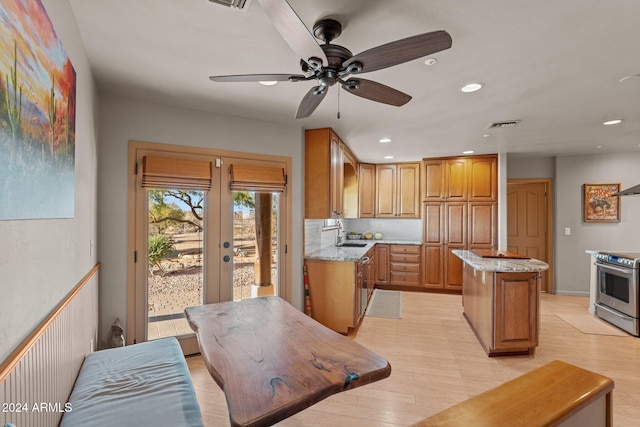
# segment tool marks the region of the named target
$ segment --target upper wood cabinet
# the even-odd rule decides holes
[[[469,192],[468,197],[469,201],[497,201],[497,158],[494,156],[480,156],[468,159],[468,173],[469,185],[468,183]]]
[[[337,134],[331,128],[305,130],[305,218],[313,218],[318,219],[342,217],[358,217],[358,195],[357,160]]]
[[[419,191],[420,179],[420,164],[416,163],[401,163],[397,164],[376,164],[375,217],[384,218],[420,218],[420,213]]]
[[[359,163],[358,190],[358,196],[359,218],[373,218],[375,215],[376,187],[376,164],[371,164]]]
[[[466,201],[468,197],[468,170],[466,158],[451,158],[447,159],[425,159],[422,166],[424,177],[422,196],[424,201]]]

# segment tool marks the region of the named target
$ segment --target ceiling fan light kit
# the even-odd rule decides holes
[[[303,98],[296,113],[296,118],[304,118],[310,116],[326,96],[329,87],[338,84],[348,92],[366,99],[394,106],[402,106],[411,100],[411,96],[398,90],[377,82],[353,76],[362,73],[370,72],[394,66],[450,48],[452,44],[451,36],[443,29],[410,37],[379,46],[354,55],[347,48],[330,43],[342,33],[342,25],[335,19],[321,19],[314,24],[312,35],[286,0],[258,0],[277,30],[289,45],[301,58],[301,69],[303,74],[261,74],[214,76],[209,78],[216,82],[297,81],[317,80],[317,85],[311,88]],[[314,37],[325,42],[320,46]]]

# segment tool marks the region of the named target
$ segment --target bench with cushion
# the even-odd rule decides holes
[[[195,426],[202,427],[201,413],[186,362],[177,339],[171,337],[124,347],[99,351],[89,354],[84,361],[69,400],[71,411],[64,413],[60,427],[91,426],[133,426],[138,427],[155,426]]]

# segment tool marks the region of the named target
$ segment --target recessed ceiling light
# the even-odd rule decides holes
[[[472,82],[474,83],[469,83],[463,86],[460,90],[463,92],[467,93],[474,92],[479,90],[484,86],[480,83]]]
[[[378,141],[381,143],[388,143],[392,141],[390,138],[383,138]]]
[[[384,156],[384,159],[392,159],[395,157],[391,155],[386,155],[388,156]]]
[[[601,145],[598,145],[595,147],[599,149],[602,148],[604,147]]]
[[[425,65],[430,65],[428,66],[434,65],[437,61],[437,59],[433,58],[428,58],[424,61]]]
[[[611,125],[615,125],[620,123],[623,121],[620,119],[613,119],[611,120],[610,120],[603,122],[603,125],[607,125],[605,126]]]
[[[484,134],[483,137],[485,138],[489,138],[490,136],[490,134]]]
[[[468,151],[463,151],[463,154],[473,154],[474,152],[474,150],[466,150]]]
[[[266,86],[272,86],[277,84],[279,82],[275,81],[259,81],[260,84]]]

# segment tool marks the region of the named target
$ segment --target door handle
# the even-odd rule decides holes
[[[223,258],[223,261],[228,263],[230,260],[231,259],[229,255],[225,255]]]

